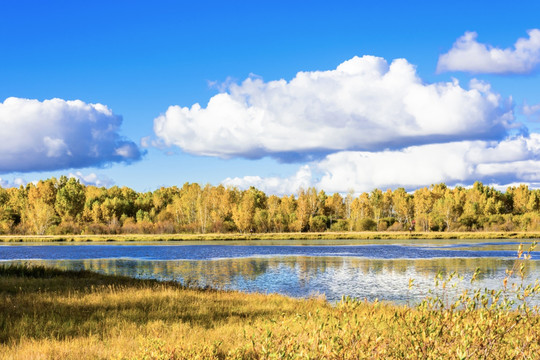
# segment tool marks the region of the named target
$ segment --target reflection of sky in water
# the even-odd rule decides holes
[[[379,259],[416,259],[446,257],[472,258],[481,257],[514,258],[516,254],[515,250],[507,249],[508,245],[517,247],[517,243],[512,244],[508,242],[494,243],[489,242],[484,247],[476,243],[468,249],[465,243],[459,244],[459,248],[449,244],[437,247],[429,246],[414,246],[410,244],[372,244],[337,246],[320,245],[308,246],[299,246],[241,245],[229,246],[209,244],[195,245],[80,245],[65,246],[50,245],[32,246],[0,246],[0,260],[49,259],[95,259],[116,258],[150,260],[209,260],[235,258],[289,256],[357,257]],[[540,259],[540,252],[535,252],[532,259]]]
[[[461,242],[459,250],[442,247],[391,245],[319,246],[274,246],[166,245],[139,246],[123,245],[24,246],[0,246],[0,259],[11,262],[17,258],[19,262],[38,263],[72,269],[86,269],[103,273],[176,281],[225,289],[232,289],[251,292],[278,293],[299,297],[323,295],[330,301],[337,301],[344,295],[371,300],[377,299],[405,303],[414,303],[425,297],[430,289],[434,289],[434,278],[438,272],[449,273],[455,271],[465,277],[458,288],[500,288],[506,271],[514,262],[515,250],[499,250],[496,246],[517,248],[517,243],[506,242],[474,243],[473,247]],[[526,283],[531,282],[540,277],[539,254],[535,253],[532,261],[526,261]],[[477,267],[481,269],[479,280],[471,287],[470,278]],[[445,291],[449,295],[456,294],[458,290],[450,287]],[[409,291],[408,284],[411,277],[416,285]]]

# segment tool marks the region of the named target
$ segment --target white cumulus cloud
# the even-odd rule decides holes
[[[509,48],[503,49],[480,43],[476,41],[477,36],[477,32],[467,32],[455,42],[449,52],[440,56],[437,67],[437,72],[454,71],[461,71],[474,73],[517,74],[523,74],[532,72],[540,63],[540,29],[533,29],[528,31],[529,38],[521,38],[516,41],[513,48]]]
[[[540,181],[540,134],[533,133],[528,137],[519,137],[498,142],[478,141],[466,141],[408,147],[399,151],[387,151],[370,153],[362,152],[342,152],[329,155],[315,166],[323,175],[316,187],[341,192],[349,187],[359,191],[368,191],[374,188],[394,188],[402,186],[411,189],[442,182],[450,184],[467,184],[478,180],[490,183],[499,183]]]
[[[350,150],[379,151],[386,148],[400,148],[413,145],[472,139],[502,139],[512,125],[513,113],[511,107],[485,84],[475,83],[468,89],[461,87],[456,81],[426,84],[418,77],[415,67],[404,59],[398,59],[389,64],[384,58],[369,56],[353,58],[340,64],[335,70],[306,72],[299,72],[291,81],[281,80],[267,82],[253,76],[238,84],[229,84],[227,90],[212,97],[205,108],[196,103],[190,107],[170,106],[166,112],[154,120],[154,133],[166,146],[175,145],[188,153],[226,158],[237,156],[251,158],[270,156],[286,161],[318,158],[332,152]]]
[[[491,184],[528,183],[540,183],[540,134],[534,133],[527,137],[522,136],[501,141],[464,141],[413,146],[400,150],[390,150],[375,152],[351,151],[336,152],[327,156],[322,160],[302,167],[300,172],[307,175],[302,178],[301,187],[314,186],[329,193],[336,192],[345,193],[353,188],[356,192],[370,191],[377,187],[381,189],[403,187],[410,190],[441,182],[466,185],[478,180]],[[274,186],[281,179],[272,178],[248,177],[234,180],[233,184],[242,188],[253,186],[263,189],[274,190],[270,193],[285,194],[295,193],[299,187],[295,182],[298,173],[291,177],[282,179],[284,186],[295,184],[286,188]],[[225,183],[231,183],[229,178]]]
[[[102,176],[92,173],[85,175],[82,172],[78,171],[74,173],[69,173],[68,177],[78,179],[82,184],[87,185],[92,185],[98,187],[109,187],[114,185],[114,181],[106,176]]]
[[[0,103],[0,173],[52,170],[98,166],[111,162],[139,160],[141,156],[139,149],[134,143],[121,137],[118,132],[122,121],[121,117],[112,113],[109,108],[101,104],[87,104],[80,100],[68,101],[57,98],[43,101],[11,97]]]
[[[305,189],[311,186],[313,180],[310,166],[304,165],[292,176],[287,178],[275,177],[271,177],[263,178],[259,176],[250,176],[230,178],[225,179],[222,183],[227,186],[234,186],[243,189],[247,189],[252,186],[268,194],[288,195],[296,193],[299,189],[303,188]]]

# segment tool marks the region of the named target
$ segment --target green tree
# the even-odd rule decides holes
[[[86,196],[84,186],[76,178],[69,178],[67,181],[64,175],[60,180],[60,186],[56,194],[55,208],[57,212],[63,220],[80,218],[84,208]]]

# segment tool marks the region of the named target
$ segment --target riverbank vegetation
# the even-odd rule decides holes
[[[255,188],[242,191],[237,188],[186,183],[180,189],[176,186],[140,193],[126,187],[105,187],[86,186],[73,178],[60,177],[17,188],[0,188],[0,235],[67,235],[168,234],[242,234],[288,233],[359,232],[370,231],[387,232],[467,232],[471,231],[508,232],[540,232],[540,190],[531,190],[525,185],[508,188],[504,193],[477,182],[470,188],[456,187],[451,189],[443,183],[409,193],[402,188],[384,191],[376,189],[368,193],[355,194],[351,191],[346,197],[336,193],[331,195],[313,188],[300,190],[298,194],[283,196],[268,195]]]
[[[295,240],[299,243],[303,241],[338,241],[344,244],[349,240],[374,240],[380,243],[386,240],[394,242],[398,241],[417,240],[482,240],[515,239],[521,240],[534,239],[540,239],[540,232],[496,232],[490,231],[472,232],[366,232],[318,232],[292,233],[288,232],[276,233],[251,233],[247,234],[237,233],[217,233],[195,234],[186,233],[174,234],[112,234],[90,235],[0,235],[0,243],[60,243],[71,242],[75,243],[88,242],[135,242],[139,243],[148,242],[178,242],[203,241],[228,242],[226,243],[257,241],[263,242]]]
[[[537,309],[526,305],[528,299],[539,291],[539,286],[517,287],[522,299],[520,309],[505,300],[506,288],[511,289],[514,278],[507,279],[502,291],[465,293],[456,302],[448,303],[441,297],[427,300],[415,307],[397,306],[375,302],[371,303],[346,298],[334,306],[321,299],[298,300],[277,295],[245,294],[236,292],[187,288],[177,284],[102,275],[84,271],[62,271],[43,267],[1,266],[0,274],[0,358],[11,359],[90,359],[103,358],[126,359],[218,359],[320,358],[335,359],[380,358],[449,358],[520,359],[535,358],[540,350],[540,320]],[[440,275],[440,287],[450,286],[453,275],[446,277]]]

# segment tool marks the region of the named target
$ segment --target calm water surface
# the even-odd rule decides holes
[[[466,240],[456,241],[395,241],[391,242],[369,241],[348,241],[346,246],[341,241],[305,241],[300,246],[294,241],[253,242],[248,245],[232,245],[228,243],[200,243],[125,244],[44,245],[40,244],[0,245],[0,261],[7,263],[37,263],[67,269],[86,269],[103,273],[176,281],[185,283],[251,292],[280,293],[296,297],[324,296],[330,301],[336,301],[345,295],[372,300],[378,299],[402,303],[416,303],[425,297],[430,289],[434,290],[434,279],[437,273],[449,274],[455,270],[465,278],[455,288],[450,287],[444,291],[451,296],[466,287],[471,288],[469,280],[476,268],[480,268],[481,274],[475,288],[500,288],[506,269],[511,268],[516,258],[517,242],[507,240],[495,241]],[[540,252],[533,252],[531,260],[525,262],[526,282],[532,282],[540,277]],[[414,279],[414,287],[409,289],[409,279]]]

